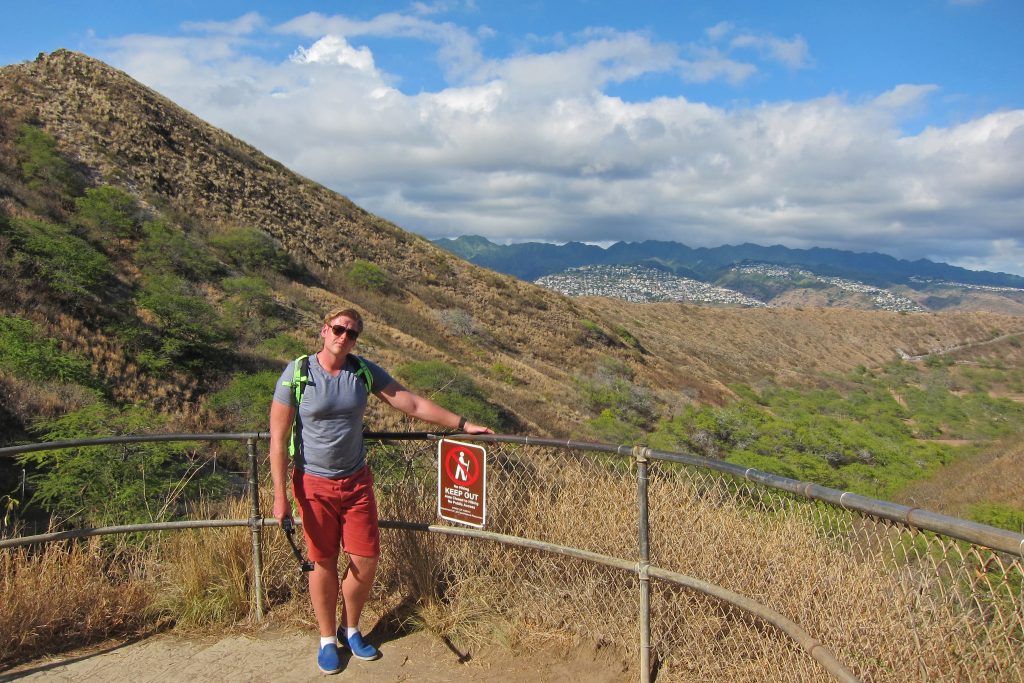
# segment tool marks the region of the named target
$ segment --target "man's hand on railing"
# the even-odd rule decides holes
[[[287,495],[281,495],[279,494],[274,496],[272,512],[274,518],[277,519],[278,522],[283,528],[285,519],[291,519],[291,510],[287,499]]]
[[[468,434],[494,434],[495,432],[487,426],[466,422],[463,428],[458,431]]]

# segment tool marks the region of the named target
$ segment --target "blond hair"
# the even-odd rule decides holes
[[[347,317],[357,322],[359,326],[359,332],[362,332],[364,324],[362,317],[359,312],[351,308],[341,308],[328,313],[324,319],[324,325],[330,325],[331,321],[340,316]]]

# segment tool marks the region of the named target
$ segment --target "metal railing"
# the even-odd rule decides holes
[[[459,439],[489,443],[488,531],[436,525],[435,434],[366,434],[376,477],[382,521],[381,527],[395,530],[395,557],[383,557],[377,590],[408,590],[410,578],[401,556],[416,556],[418,569],[443,578],[446,601],[465,599],[462,586],[489,581],[503,587],[492,609],[542,628],[566,628],[634,652],[642,680],[698,680],[728,677],[738,680],[1021,680],[1024,639],[1021,586],[1024,581],[1024,535],[694,456],[634,447],[526,437],[459,435]],[[264,613],[261,529],[276,520],[262,518],[258,442],[268,436],[262,433],[131,436],[0,448],[0,455],[95,445],[152,441],[240,440],[247,444],[251,517],[245,520],[206,520],[77,530],[0,540],[0,548],[68,538],[151,529],[246,526],[252,531],[254,607],[258,618]],[[481,550],[480,539],[499,543],[501,552]]]

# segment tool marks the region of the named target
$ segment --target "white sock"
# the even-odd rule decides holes
[[[320,648],[322,649],[325,645],[330,644],[338,645],[337,636],[320,636]]]
[[[345,627],[346,638],[351,638],[354,634],[359,632],[358,627]]]

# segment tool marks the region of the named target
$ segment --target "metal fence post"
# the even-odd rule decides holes
[[[256,448],[256,440],[250,436],[246,442],[249,461],[249,486],[251,502],[251,518],[253,557],[253,591],[255,592],[256,616],[257,621],[262,621],[264,610],[262,579],[262,564],[261,541],[262,517],[259,504],[258,471]]]
[[[640,683],[649,683],[651,673],[650,650],[650,615],[649,552],[648,476],[648,448],[641,446],[633,446],[633,454],[637,464],[637,478],[639,545],[638,575],[640,587]]]

